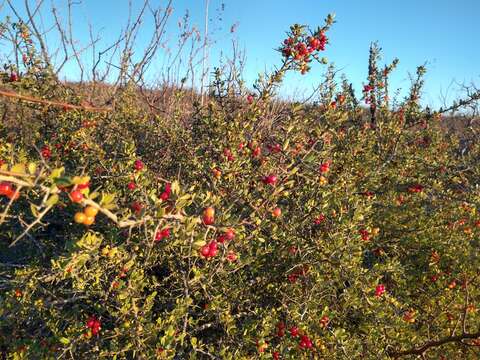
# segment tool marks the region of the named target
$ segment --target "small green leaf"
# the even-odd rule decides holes
[[[68,177],[59,177],[54,179],[55,183],[56,184],[60,186],[67,186],[71,185],[71,179]]]
[[[50,196],[46,202],[46,205],[49,207],[54,206],[59,200],[59,196],[56,194],[54,194]]]
[[[63,345],[67,345],[71,342],[70,341],[69,339],[65,337],[60,337],[62,338],[59,338],[60,343],[65,344]]]
[[[38,216],[39,213],[35,204],[31,203],[30,206],[31,211],[33,216],[35,217],[39,217]]]
[[[30,162],[28,165],[28,170],[29,174],[35,174],[36,170],[37,170],[37,166],[34,162]]]
[[[51,179],[55,179],[59,177],[63,174],[64,170],[65,170],[64,167],[60,167],[62,168],[57,168],[53,170],[50,176]]]

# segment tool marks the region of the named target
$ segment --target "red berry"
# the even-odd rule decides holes
[[[217,242],[215,241],[213,241],[209,243],[210,254],[211,253],[215,253],[216,255],[216,252],[218,248]],[[214,255],[210,255],[213,256],[214,256]]]
[[[136,189],[136,185],[135,182],[132,181],[128,183],[128,189],[133,191],[134,190]]]
[[[237,256],[234,251],[229,251],[228,256],[227,254],[227,259],[228,261],[233,262],[237,260]]]
[[[86,326],[90,328],[93,327],[96,321],[96,317],[95,316],[91,316],[87,321]]]
[[[136,160],[134,163],[134,168],[138,171],[142,170],[144,167],[144,163],[140,160]]]
[[[275,145],[271,146],[270,147],[270,151],[273,153],[279,153],[282,149],[280,144],[276,143]]]
[[[226,240],[230,241],[234,239],[235,237],[235,231],[232,229],[230,228],[226,230],[224,236],[225,234]]]
[[[206,216],[204,216],[203,219],[203,223],[206,225],[213,225],[214,223],[214,217]]]
[[[273,209],[272,214],[273,217],[280,217],[282,212],[281,213],[281,209],[278,207],[277,207]]]
[[[169,196],[171,192],[171,183],[166,183],[164,192],[168,194]]]
[[[164,192],[160,195],[160,199],[163,201],[169,200],[168,199],[170,195],[168,194],[170,193]]]
[[[299,335],[299,331],[298,327],[294,326],[292,326],[289,331],[290,331],[290,335],[293,337],[297,337]]]
[[[217,238],[217,242],[219,243],[223,243],[222,244],[226,242],[227,239],[225,234],[220,234]]]
[[[266,184],[271,185],[275,185],[277,182],[277,176],[272,174],[273,175],[269,175],[263,178],[263,182]]]
[[[12,188],[12,191],[8,192],[6,195],[8,198],[14,201],[18,199],[20,195],[19,191],[17,190],[13,190]]]
[[[275,360],[279,360],[280,358],[280,353],[278,351],[274,351],[272,354],[273,359]]]
[[[76,190],[70,192],[70,197],[73,203],[78,203],[82,201],[84,197],[82,193],[80,191]]]
[[[170,236],[170,228],[164,228],[161,232],[161,235],[164,237],[162,238],[166,238]]]
[[[252,104],[254,100],[254,99],[253,95],[249,94],[247,97],[247,102],[250,104]]]
[[[210,251],[210,249],[208,245],[205,245],[201,247],[200,251],[201,255],[205,257],[205,258],[209,257]]]
[[[1,184],[0,182],[0,195],[6,195],[12,191],[12,187],[10,183],[6,182],[2,182]]]
[[[424,188],[425,187],[419,184],[415,184],[415,185],[410,186],[408,190],[411,193],[419,193],[423,191]]]
[[[15,82],[19,80],[19,77],[17,73],[13,71],[10,75],[10,82]]]
[[[169,228],[165,228],[162,230],[157,232],[155,236],[155,241],[161,241],[161,240],[170,236],[170,230]]]

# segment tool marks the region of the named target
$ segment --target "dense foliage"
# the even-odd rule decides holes
[[[126,85],[118,95],[114,111],[92,112],[24,102],[4,103],[0,145],[0,348],[5,359],[39,358],[242,359],[365,359],[412,358],[423,355],[425,359],[478,359],[480,352],[479,278],[480,192],[480,145],[476,143],[460,155],[459,140],[441,130],[438,115],[420,110],[417,95],[423,68],[410,98],[394,111],[388,105],[385,80],[396,63],[377,70],[377,48],[371,48],[371,70],[363,94],[372,115],[368,118],[348,85],[325,93],[317,104],[287,104],[276,114],[273,93],[286,71],[308,72],[311,60],[326,61],[318,56],[328,42],[325,33],[333,21],[329,17],[325,26],[309,34],[304,27],[294,26],[280,49],[283,65],[249,94],[228,94],[219,70],[205,107],[197,106],[187,122],[146,111],[134,86]],[[52,74],[37,64],[35,69],[13,77],[7,66],[2,84],[17,92],[74,103],[81,102],[75,92],[57,84]]]

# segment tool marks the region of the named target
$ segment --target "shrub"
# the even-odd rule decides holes
[[[6,358],[165,358],[174,359],[217,358],[233,359],[384,358],[477,358],[480,333],[477,306],[479,299],[479,170],[480,148],[477,142],[465,155],[459,157],[457,139],[441,131],[437,115],[422,111],[416,102],[407,101],[401,111],[393,111],[377,92],[379,77],[369,73],[368,104],[376,103],[367,123],[349,86],[316,106],[289,104],[274,117],[274,90],[287,71],[308,72],[310,59],[315,59],[327,44],[326,32],[334,20],[328,16],[325,26],[309,34],[306,27],[294,25],[281,47],[282,65],[270,76],[256,84],[256,92],[232,97],[213,90],[205,107],[197,107],[188,125],[146,111],[133,85],[126,86],[118,95],[114,111],[91,112],[39,104],[19,104],[20,112],[8,112],[10,121],[1,125],[2,140],[0,148],[1,244],[0,346]],[[22,76],[13,88],[27,90],[41,98],[51,89],[66,103],[79,103],[75,95],[56,84],[48,68],[33,76]]]

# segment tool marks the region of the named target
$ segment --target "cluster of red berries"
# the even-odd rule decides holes
[[[299,328],[296,326],[292,326],[289,330],[290,335],[295,338],[300,336],[299,347],[302,349],[310,349],[314,346],[311,340],[307,335],[303,334],[301,336]],[[281,322],[277,324],[277,329],[276,336],[281,337],[285,336],[286,331],[286,327],[285,323]]]
[[[315,225],[319,225],[323,223],[325,221],[326,217],[324,214],[321,214],[319,215],[315,218],[314,223]]]
[[[218,245],[216,241],[211,241],[211,242],[205,245],[200,248],[200,253],[203,257],[207,259],[216,256],[218,251]]]
[[[19,193],[9,182],[4,182],[0,183],[0,196],[5,196],[11,200],[15,200],[18,199],[20,194]]]
[[[326,161],[328,162],[325,162],[321,164],[319,169],[320,173],[324,174],[329,172],[330,170],[331,161]]]
[[[155,234],[155,241],[158,242],[164,239],[169,237],[171,232],[170,230],[171,229],[167,227],[159,231]]]
[[[326,315],[324,315],[320,320],[320,324],[322,328],[326,328],[330,322],[330,318]]]
[[[171,183],[167,183],[165,186],[165,189],[161,195],[160,194],[160,199],[164,201],[168,200],[170,196],[171,192]]]
[[[416,184],[409,187],[408,190],[411,193],[419,193],[423,191],[424,190],[424,186],[419,184]]]
[[[275,144],[272,145],[272,144],[267,145],[267,149],[271,152],[269,153],[275,154],[281,152],[282,148],[280,144],[279,143],[275,143]]]
[[[307,63],[311,62],[311,54],[315,52],[324,51],[328,40],[324,32],[321,32],[314,36],[311,36],[303,40],[290,37],[284,40],[283,46],[280,50],[282,54],[285,58],[292,58],[296,61],[299,66],[301,73],[304,74],[309,70]]]
[[[91,330],[91,334],[93,335],[97,335],[100,332],[101,328],[101,322],[95,316],[91,316],[87,321],[86,326]]]
[[[311,349],[313,346],[313,344],[310,338],[306,335],[301,335],[299,345],[300,349]]]
[[[41,151],[41,155],[43,159],[47,160],[51,158],[52,154],[51,149],[50,150],[49,146],[46,145],[42,147]]]
[[[378,298],[382,296],[385,292],[385,285],[381,284],[380,284],[376,286],[375,291],[375,296]]]
[[[316,36],[312,36],[307,39],[306,42],[298,42],[296,45],[294,38],[290,37],[284,40],[283,44],[285,44],[281,50],[284,57],[294,57],[295,60],[301,60],[308,57],[311,54],[316,51],[324,51],[328,40],[326,36],[322,31]]]
[[[200,255],[207,259],[211,258],[216,256],[218,252],[218,243],[223,244],[228,241],[232,241],[235,237],[235,230],[229,228],[223,232],[224,233],[219,234],[216,240],[212,240],[211,242],[207,244],[202,246],[199,251]],[[237,260],[237,256],[234,251],[229,251],[226,257],[228,261],[232,262]],[[205,215],[204,217],[204,223],[205,221]]]
[[[309,269],[308,265],[305,265],[303,266],[287,276],[287,280],[288,279],[290,283],[295,283],[299,277],[303,276],[303,277],[307,275],[309,270]]]
[[[370,234],[368,230],[364,229],[360,229],[359,231],[359,235],[360,234],[363,241],[369,241],[370,239]]]
[[[223,151],[223,153],[227,160],[231,162],[235,160],[235,159],[230,149],[226,148]]]

